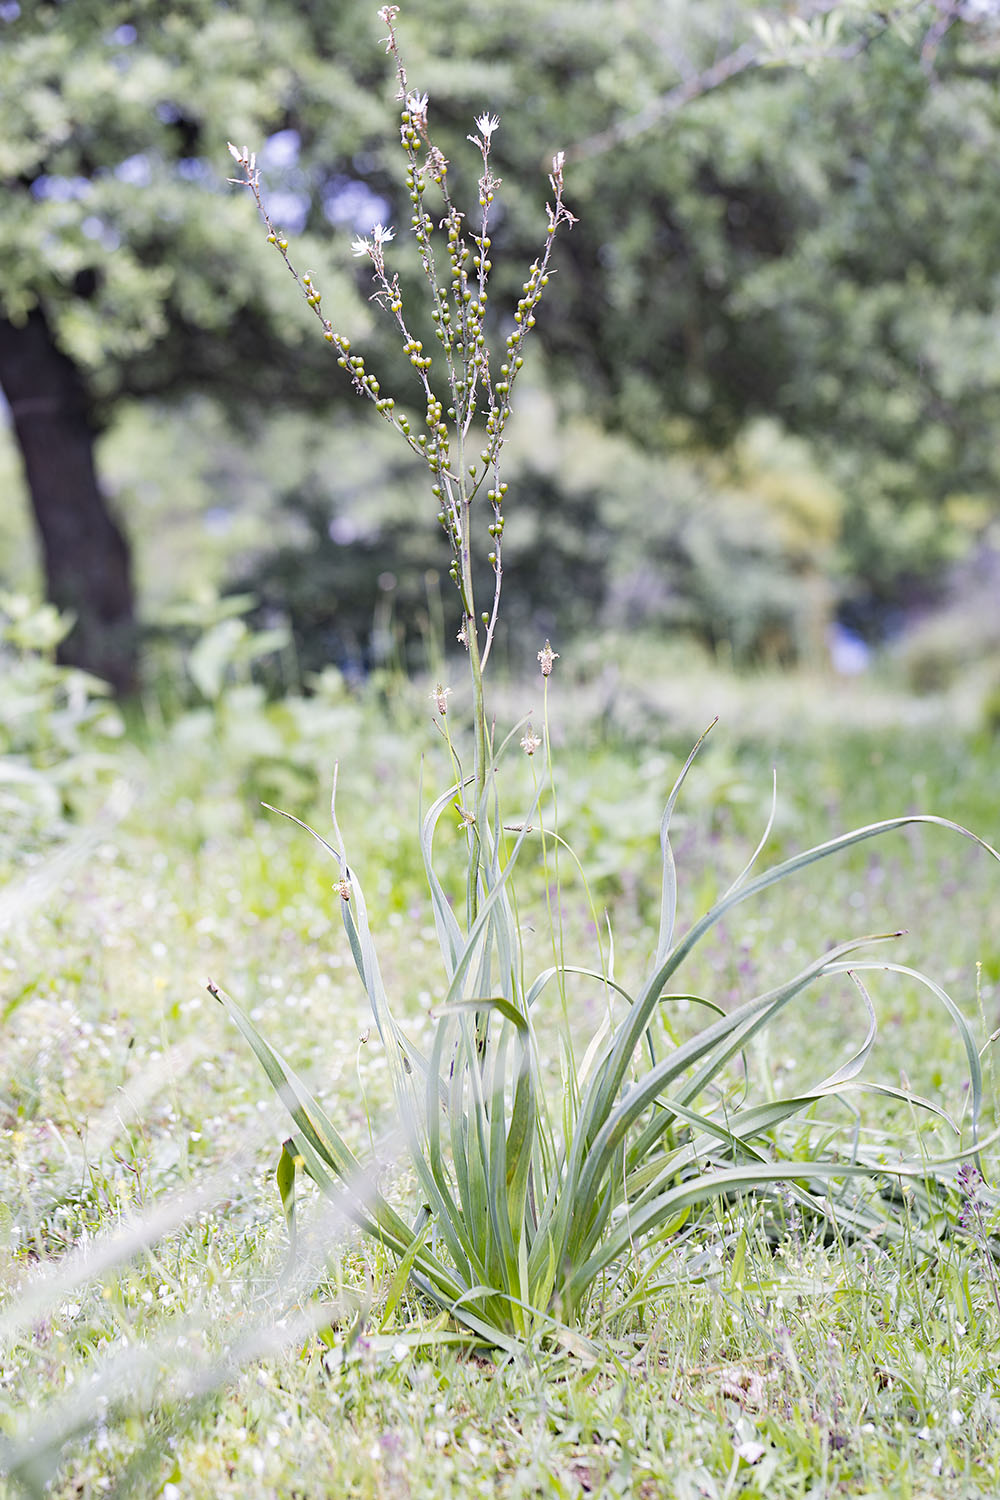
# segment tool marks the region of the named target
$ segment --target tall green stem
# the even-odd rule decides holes
[[[462,486],[460,555],[463,605],[465,612],[464,624],[473,690],[474,766],[474,790],[471,811],[474,820],[470,825],[470,850],[467,892],[467,920],[470,929],[478,914],[478,884],[481,859],[481,837],[478,821],[485,793],[487,770],[487,743],[485,698],[472,569],[471,530],[471,497],[464,482]]]

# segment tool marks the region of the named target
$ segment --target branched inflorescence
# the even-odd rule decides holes
[[[546,242],[524,281],[500,366],[493,372],[488,331],[491,214],[501,183],[491,167],[491,144],[500,119],[485,112],[476,119],[477,133],[468,137],[482,158],[475,231],[451,199],[447,159],[430,136],[428,95],[411,90],[394,28],[400,7],[388,4],[378,12],[388,29],[385,47],[395,63],[401,112],[400,140],[406,156],[406,183],[412,209],[410,222],[428,289],[438,355],[427,352],[408,321],[399,277],[386,263],[386,251],[396,232],[380,224],[354,242],[352,252],[371,261],[374,299],[393,317],[422,392],[424,421],[416,426],[391,395],[383,395],[379,381],[322,309],[322,294],[309,273],[299,273],[289,255],[288,242],[270,218],[263,201],[255,153],[229,145],[243,176],[235,180],[250,189],[266,227],[269,243],[275,245],[355,387],[428,465],[438,518],[451,547],[450,575],[462,599],[462,623],[458,638],[471,654],[474,680],[479,684],[495,635],[500,601],[506,484],[501,477],[501,459],[514,385],[524,362],[523,348],[549,277],[552,248],[557,230],[576,221],[563,202],[563,152],[553,158]],[[477,617],[473,589],[470,523],[473,503],[483,489],[490,509],[488,560],[495,578],[492,607]],[[433,214],[426,204],[431,196],[440,200]]]

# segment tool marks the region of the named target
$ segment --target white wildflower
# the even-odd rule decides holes
[[[410,123],[422,133],[426,135],[427,125],[427,116],[429,100],[426,93],[421,94],[411,93],[406,98],[406,108],[410,116]]]

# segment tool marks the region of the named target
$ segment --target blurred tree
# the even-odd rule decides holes
[[[989,167],[1000,147],[1000,5],[941,1],[899,11],[841,13],[837,28],[797,38],[794,28],[774,29],[750,69],[744,48],[738,92],[717,89],[678,115],[671,91],[578,144],[572,177],[587,202],[561,287],[563,316],[553,319],[566,367],[583,372],[606,417],[648,442],[682,414],[693,431],[713,442],[727,441],[754,413],[773,415],[815,444],[847,501],[841,550],[852,622],[863,628],[884,625],[889,611],[923,589],[974,528],[985,525],[1000,494],[1000,359],[998,282],[999,206]],[[577,304],[591,309],[585,330],[568,313]],[[809,66],[768,68],[768,57]]]
[[[857,594],[885,609],[907,577],[927,572],[956,536],[949,519],[995,502],[1000,465],[992,440],[1000,395],[995,258],[998,205],[990,185],[1000,142],[997,26],[993,0],[918,0],[897,10],[804,0],[799,17],[761,23],[754,6],[657,0],[505,1],[424,0],[404,30],[413,86],[428,89],[461,197],[470,119],[485,106],[502,114],[494,161],[506,180],[496,235],[497,289],[516,295],[524,260],[535,252],[552,148],[571,149],[571,201],[582,222],[565,243],[541,333],[569,390],[650,447],[730,440],[749,417],[768,412],[819,443],[851,504],[844,565],[861,576]],[[50,598],[79,617],[64,653],[128,689],[135,676],[135,644],[127,546],[95,475],[92,440],[123,402],[211,392],[245,423],[280,402],[318,408],[351,395],[252,221],[248,196],[225,188],[227,137],[259,151],[270,205],[352,335],[367,337],[386,384],[409,373],[384,328],[370,325],[365,277],[329,239],[404,218],[376,7],[345,0],[182,0],[0,0],[0,379],[11,406],[45,557]],[[403,236],[394,244],[405,285],[419,270]]]
[[[0,175],[5,205],[0,221],[0,384],[8,399],[43,552],[49,599],[78,618],[62,654],[128,691],[136,679],[136,641],[128,544],[97,479],[94,439],[124,400],[181,396],[191,390],[217,394],[246,420],[278,399],[318,404],[329,361],[309,336],[290,285],[277,276],[255,229],[250,205],[225,187],[227,136],[271,144],[267,161],[282,164],[288,217],[304,219],[312,185],[296,167],[301,129],[309,127],[316,160],[330,164],[327,176],[363,142],[366,125],[385,126],[371,87],[381,72],[373,14],[368,25],[343,26],[335,44],[310,7],[197,0],[163,6],[156,0],[4,0],[0,7]],[[333,289],[349,301],[352,283],[331,277]]]

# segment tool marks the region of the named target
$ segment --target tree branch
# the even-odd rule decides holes
[[[759,42],[746,41],[702,71],[691,75],[629,117],[614,124],[567,149],[566,156],[568,162],[584,160],[604,153],[655,128],[694,100],[707,94],[746,73],[762,67],[794,66],[794,62],[784,63]],[[939,13],[942,9],[950,17],[953,0],[934,0],[916,0],[911,4],[873,14],[874,29],[847,46],[831,50],[825,55],[838,60],[849,60],[868,48],[876,38],[887,30],[901,11],[918,10],[929,4]],[[836,10],[843,0],[815,0],[800,7],[797,13],[803,20],[814,19]],[[776,18],[779,24],[788,20],[787,12],[781,12]]]
[[[569,148],[566,153],[567,160],[573,162],[599,155],[653,129],[693,100],[717,88],[742,73],[760,66],[762,59],[759,44],[747,42],[702,72],[686,79],[635,114]]]

